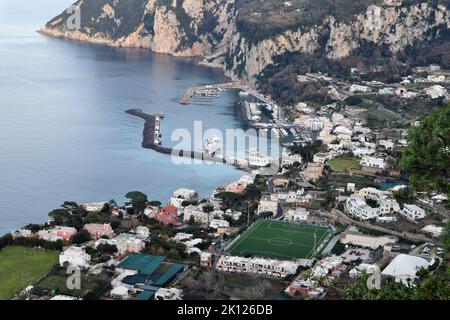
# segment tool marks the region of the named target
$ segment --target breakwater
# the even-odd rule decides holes
[[[198,151],[178,149],[162,146],[161,121],[164,117],[163,115],[156,115],[148,113],[140,109],[130,109],[125,112],[127,113],[140,118],[145,121],[143,132],[142,148],[150,149],[158,152],[164,154],[200,160],[233,165],[241,169],[247,169],[249,165],[242,161],[238,161],[237,159],[218,156],[211,156],[210,154]]]

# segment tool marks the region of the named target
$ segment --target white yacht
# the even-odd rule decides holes
[[[203,152],[211,156],[214,156],[221,150],[222,146],[222,140],[220,137],[214,136],[212,136],[206,140],[203,146]]]

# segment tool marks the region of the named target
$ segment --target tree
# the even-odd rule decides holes
[[[108,254],[112,255],[118,252],[118,249],[116,245],[113,245],[105,243],[103,244],[98,245],[97,250],[100,253],[104,254]]]
[[[91,240],[93,240],[92,239],[88,231],[84,229],[83,229],[79,231],[74,235],[72,236],[71,241],[72,244],[82,244]]]
[[[429,115],[415,124],[409,129],[407,138],[408,146],[404,153],[400,164],[402,169],[406,172],[410,174],[410,182],[416,191],[437,192],[442,192],[450,195],[450,106]]]
[[[126,194],[126,198],[129,199],[133,208],[138,214],[143,212],[147,206],[148,196],[143,193],[138,191],[134,191]]]
[[[203,206],[203,212],[208,213],[212,212],[213,210],[214,212],[214,207],[212,205],[208,204],[208,205]]]

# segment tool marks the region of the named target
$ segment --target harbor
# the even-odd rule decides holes
[[[240,159],[232,157],[228,157],[218,153],[216,148],[209,150],[205,147],[202,151],[177,149],[163,146],[162,144],[161,125],[161,121],[165,116],[161,114],[154,115],[146,112],[140,109],[130,109],[125,112],[127,113],[140,118],[145,121],[143,132],[142,148],[149,149],[165,154],[211,162],[232,165],[241,170],[248,170],[255,167],[258,167],[257,156],[249,156],[248,159]],[[212,137],[209,142],[207,139],[207,146],[213,142],[217,143]],[[271,164],[269,163],[265,162],[266,167]]]

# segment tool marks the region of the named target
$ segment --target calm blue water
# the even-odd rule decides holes
[[[204,128],[236,128],[244,125],[238,117],[234,106],[235,96],[228,92],[210,106],[197,105],[181,106],[177,101],[185,88],[194,85],[224,81],[224,76],[219,71],[195,65],[189,61],[151,53],[143,50],[117,49],[48,38],[38,34],[34,31],[70,4],[73,0],[0,0],[0,235],[29,222],[46,222],[47,213],[65,200],[81,202],[115,199],[122,201],[125,193],[131,190],[139,190],[148,194],[150,198],[165,202],[176,188],[185,187],[196,189],[203,195],[209,195],[213,188],[237,178],[241,173],[230,166],[218,165],[174,165],[169,157],[140,148],[143,121],[124,113],[127,108],[138,107],[150,112],[163,112],[166,117],[163,123],[163,140],[170,145],[170,133],[177,128],[192,128],[194,120],[204,120]]]

